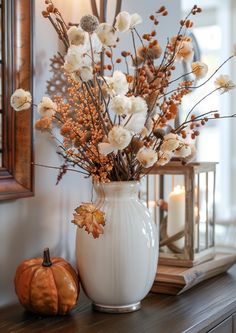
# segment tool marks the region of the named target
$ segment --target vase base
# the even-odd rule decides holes
[[[139,310],[141,307],[141,302],[138,302],[133,304],[122,306],[112,306],[99,304],[93,303],[93,306],[94,310],[101,312],[112,313],[124,313],[133,312]]]

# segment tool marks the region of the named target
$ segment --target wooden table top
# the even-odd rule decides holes
[[[127,314],[106,314],[93,311],[91,306],[91,302],[83,295],[79,299],[77,307],[68,316],[44,318],[26,312],[19,304],[6,307],[0,309],[0,333],[37,333],[41,332],[48,333],[125,333],[154,333],[206,332],[236,311],[236,264],[226,273],[213,278],[198,285],[180,296],[173,296],[157,294],[150,294],[143,300],[141,310]]]

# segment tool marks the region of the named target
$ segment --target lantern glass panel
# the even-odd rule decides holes
[[[199,216],[200,219],[199,224],[199,241],[200,251],[206,249],[208,246],[208,238],[207,211],[207,179],[205,171],[204,173],[199,173]]]
[[[159,224],[160,218],[159,220],[160,210],[158,204],[158,203],[160,196],[160,182],[159,178],[155,175],[149,175],[145,177],[144,177],[141,182],[140,193],[140,199],[145,203],[149,210],[155,223],[159,226]]]
[[[185,210],[186,206],[185,199],[185,180],[184,175],[167,175],[169,174],[163,176],[163,190],[160,194],[160,199],[163,199],[163,208],[161,205],[160,213],[160,217],[161,243],[164,246],[161,246],[161,250],[165,252],[177,253],[181,253],[184,251],[185,241],[185,237],[184,233],[185,227]],[[168,210],[166,210],[166,202],[168,206]]]
[[[208,239],[209,245],[210,247],[214,246],[214,172],[208,172],[208,225],[209,223],[208,229],[209,227],[208,234]]]
[[[199,173],[195,175],[195,179],[194,196],[194,243],[195,253],[198,253],[200,250],[200,213],[199,206],[200,198],[200,194],[199,185],[200,187],[199,180],[200,179],[199,174]]]

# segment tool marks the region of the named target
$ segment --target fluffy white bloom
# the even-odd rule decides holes
[[[72,45],[68,50],[68,51],[65,57],[64,69],[69,73],[72,73],[79,70],[80,67],[86,66],[91,66],[91,59],[86,55],[85,54],[83,48],[77,47],[79,46]]]
[[[165,134],[163,142],[160,148],[161,151],[164,152],[170,152],[174,151],[179,147],[180,143],[180,141],[178,135],[173,133],[170,133],[166,135]]]
[[[179,47],[178,45],[176,56],[176,60],[183,60],[187,62],[192,60],[194,53],[192,43],[189,41],[181,41]]]
[[[108,134],[108,143],[99,143],[98,146],[99,152],[104,155],[106,155],[112,152],[116,153],[118,150],[122,150],[128,146],[132,138],[130,131],[119,125],[120,126],[114,126],[110,131]]]
[[[129,29],[133,29],[134,27],[142,22],[142,19],[140,15],[136,13],[135,13],[131,15],[127,12],[126,11],[122,11],[117,15],[116,20],[115,28],[119,31],[121,32],[125,32],[129,30]]]
[[[146,119],[147,114],[143,112],[144,113],[137,113],[129,115],[129,114],[123,119],[122,124],[124,127],[132,132],[136,133],[141,133],[142,129],[143,130]]]
[[[99,39],[102,44],[109,47],[110,46],[114,46],[116,43],[117,37],[115,29],[109,24],[105,23],[101,23],[98,28],[96,32]]]
[[[57,105],[48,97],[43,97],[41,101],[38,105],[38,111],[42,118],[43,117],[52,117],[55,113],[57,109]]]
[[[200,79],[206,76],[206,75],[208,71],[208,67],[205,63],[201,62],[197,61],[199,62],[193,62],[191,66],[192,68],[193,74],[195,75],[196,79]]]
[[[158,166],[162,166],[166,164],[170,161],[173,156],[173,153],[169,151],[168,153],[167,151],[165,152],[159,151],[158,153],[158,157],[157,164]]]
[[[30,108],[32,100],[32,96],[31,96],[30,92],[26,91],[22,89],[18,89],[12,94],[11,99],[11,105],[15,111],[21,111]]]
[[[141,97],[139,96],[131,96],[130,99],[132,103],[132,106],[130,112],[131,113],[133,114],[134,113],[147,112],[148,108],[146,101]]]
[[[114,126],[110,131],[108,134],[108,139],[110,143],[111,144],[117,149],[121,150],[125,148],[129,145],[130,142],[132,137],[130,131],[121,126]]]
[[[174,154],[176,157],[185,158],[189,156],[189,154],[190,156],[192,151],[190,145],[186,143],[181,143],[179,147],[175,152]]]
[[[141,23],[142,23],[142,18],[139,14],[135,13],[131,15],[130,28],[131,29],[135,27],[137,25]]]
[[[136,158],[137,156],[137,159],[143,167],[148,168],[152,166],[157,162],[157,158],[158,158],[157,154],[153,149],[144,147],[138,151]]]
[[[129,87],[125,74],[120,71],[115,71],[112,77],[105,77],[108,87],[105,88],[107,91],[111,96],[118,95],[125,95],[128,91]]]
[[[226,75],[220,75],[217,79],[216,77],[215,83],[214,81],[216,87],[219,88],[220,88],[222,94],[229,91],[230,90],[235,88],[235,85],[231,79],[230,76]]]
[[[111,102],[111,107],[114,112],[119,115],[125,115],[130,112],[132,103],[131,104],[131,100],[129,97],[122,95],[118,95],[114,97],[113,98]]]
[[[131,15],[126,11],[122,11],[116,16],[116,20],[115,27],[118,31],[123,32],[125,32],[129,30],[130,29],[131,19]]]
[[[85,32],[84,33],[86,37],[86,42],[82,45],[83,44],[77,45],[71,45],[67,52],[66,56],[65,57],[64,68],[68,73],[72,73],[77,71],[81,69],[79,68],[86,67],[90,67],[92,66],[92,62],[91,57],[92,59],[91,51],[88,34],[89,33]],[[99,39],[95,33],[94,33],[90,36],[92,45],[93,55],[94,61],[96,62],[100,61],[100,52],[102,48],[102,45]]]
[[[80,81],[87,82],[93,79],[93,70],[91,66],[83,66],[77,71],[72,73],[72,78],[77,81]]]
[[[82,29],[78,27],[74,26],[72,26],[67,32],[68,37],[69,39],[70,45],[85,45],[83,44],[88,43],[88,33],[87,33]]]

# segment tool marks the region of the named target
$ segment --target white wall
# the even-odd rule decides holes
[[[35,171],[35,197],[0,203],[0,265],[1,269],[0,278],[0,306],[16,300],[13,284],[14,275],[17,265],[24,259],[40,255],[45,246],[49,246],[53,255],[62,256],[74,263],[74,244],[76,227],[70,223],[73,210],[81,202],[91,200],[91,186],[90,181],[82,178],[79,174],[69,173],[65,176],[59,185],[55,187],[57,172],[54,170],[37,167]],[[35,23],[35,96],[35,103],[38,103],[45,90],[45,83],[48,77],[49,58],[56,52],[58,45],[56,35],[50,25],[41,15],[44,5],[42,0],[35,0],[36,4]],[[35,136],[35,162],[56,166],[61,164],[55,151],[54,143],[46,136],[37,132]],[[166,7],[171,8],[169,18],[163,19],[163,23],[158,29],[159,33],[158,37],[160,41],[165,41],[168,36],[175,33],[180,13],[180,1],[165,0]],[[123,0],[123,8],[131,12],[138,12],[145,19],[162,4],[162,0],[148,0],[144,1],[130,0]],[[65,5],[65,0],[54,0],[59,9],[65,7],[67,19],[72,15],[72,22],[84,12],[90,10],[88,5],[89,1],[67,0]],[[72,7],[68,5],[74,3]],[[128,40],[127,45],[131,45]]]

